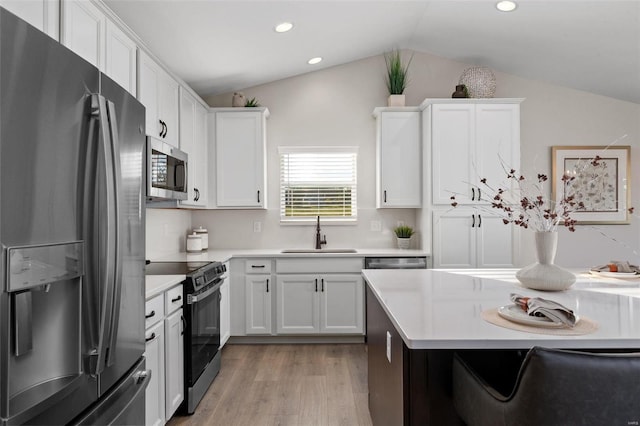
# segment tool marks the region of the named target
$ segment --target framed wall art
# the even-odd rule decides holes
[[[552,146],[552,200],[557,201],[573,194],[575,201],[582,204],[571,214],[571,218],[577,220],[577,225],[584,224],[629,224],[629,219],[631,171],[630,162],[630,146]],[[565,184],[563,177],[565,175],[575,177]]]

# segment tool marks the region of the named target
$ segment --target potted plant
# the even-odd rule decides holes
[[[244,106],[247,107],[259,107],[260,105],[255,97],[254,97],[250,99],[247,99]]]
[[[400,52],[398,49],[385,53],[384,55],[387,71],[386,82],[389,93],[388,106],[405,106],[405,101],[404,91],[408,83],[408,70],[412,60],[413,55],[406,64],[403,64]]]
[[[411,238],[414,233],[414,231],[412,227],[404,225],[394,228],[393,230],[397,238],[397,242],[398,248],[403,249],[408,249],[410,246]]]

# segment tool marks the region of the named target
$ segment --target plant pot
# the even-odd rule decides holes
[[[388,96],[388,106],[391,107],[404,107],[405,105],[405,95],[403,94],[393,94]]]
[[[411,238],[401,238],[397,237],[397,245],[399,249],[409,249],[410,247],[411,242]]]
[[[558,232],[535,232],[536,255],[538,262],[521,269],[516,273],[516,277],[522,284],[525,287],[538,290],[549,291],[558,291],[565,290],[575,283],[576,278],[574,274],[553,264],[556,255]]]

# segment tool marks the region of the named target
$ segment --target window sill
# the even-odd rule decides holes
[[[321,227],[326,226],[356,226],[358,222],[357,218],[349,219],[334,219],[324,218],[320,217],[320,223]],[[313,218],[295,219],[280,219],[280,226],[317,226],[317,218]]]

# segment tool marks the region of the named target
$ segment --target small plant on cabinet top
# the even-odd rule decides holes
[[[260,105],[255,97],[246,100],[245,107],[259,107]]]
[[[414,233],[414,231],[412,227],[403,225],[404,226],[399,226],[393,229],[394,232],[397,238],[410,238]]]
[[[390,95],[398,94],[399,95],[403,93],[409,81],[408,76],[408,70],[413,57],[412,55],[406,65],[403,65],[401,55],[399,50],[394,50],[384,54],[387,71],[386,80],[387,87]]]

